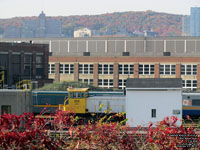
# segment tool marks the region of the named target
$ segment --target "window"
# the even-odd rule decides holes
[[[11,59],[12,63],[12,70],[13,74],[12,78],[13,80],[13,84],[15,84],[15,83],[20,81],[21,67],[21,58],[20,54],[12,54],[12,61]]]
[[[36,53],[36,78],[40,78],[41,79],[44,74],[43,60],[43,54],[42,56],[39,52],[37,55]]]
[[[152,109],[151,112],[151,114],[152,118],[156,118],[156,109]]]
[[[87,83],[89,85],[93,85],[93,79],[79,79],[80,82]]]
[[[119,64],[119,74],[129,74],[127,75],[131,74],[134,74],[134,65],[130,64]]]
[[[193,99],[192,102],[192,106],[200,106],[200,100],[198,99]]]
[[[154,65],[150,64],[140,64],[139,67],[139,74],[142,75],[153,75],[154,73]]]
[[[98,67],[98,73],[101,74],[113,74],[113,64],[99,64]]]
[[[32,71],[33,67],[32,62],[32,54],[25,54],[24,57],[24,75],[26,76],[30,76],[28,77],[32,76]]]
[[[161,65],[160,66],[160,75],[175,75],[176,73],[176,66],[171,64],[163,64]]]
[[[181,65],[181,75],[197,75],[197,65],[192,65],[185,64]]]
[[[93,74],[93,64],[79,64],[79,74]]]
[[[182,79],[183,89],[193,90],[197,90],[197,80],[183,80]]]
[[[126,86],[126,80],[128,79],[119,79],[118,88],[120,89],[124,89]]]
[[[59,70],[60,74],[73,74],[74,72],[74,65],[72,64],[60,64],[59,66]]]
[[[55,64],[49,64],[48,67],[48,73],[50,74],[54,74],[55,72]]]
[[[21,58],[20,60],[21,57],[20,54],[13,54],[12,57],[12,61],[11,59],[12,63],[12,67],[13,75],[20,75],[20,67],[21,61],[20,63]]]
[[[59,73],[62,74],[64,73],[64,64],[60,64],[59,67]]]
[[[1,114],[7,113],[5,114],[11,114],[11,105],[2,105],[1,108]]]
[[[108,88],[112,88],[113,86],[113,79],[99,79],[98,81],[98,85],[99,87]]]

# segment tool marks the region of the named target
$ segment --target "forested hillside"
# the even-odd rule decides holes
[[[51,18],[52,19],[61,19],[62,21],[62,30],[63,34],[68,35],[72,35],[73,31],[78,28],[85,27],[95,31],[97,33],[101,35],[113,35],[118,34],[131,33],[137,31],[142,32],[145,30],[151,30],[159,33],[160,36],[177,36],[181,35],[182,19],[182,15],[153,12],[154,11],[136,12],[131,11],[133,12],[128,12],[110,13],[99,15],[94,15],[72,16],[68,16],[48,17],[47,19]],[[21,27],[22,25],[22,21],[25,20],[33,20],[37,18],[38,17],[14,17],[16,18],[4,19],[0,19],[0,34],[3,33],[4,29],[9,25]]]

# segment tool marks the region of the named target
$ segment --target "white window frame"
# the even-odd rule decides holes
[[[56,64],[49,64],[48,67],[48,73],[51,74],[55,74],[55,65]],[[54,67],[52,67],[53,65],[54,65]],[[54,68],[53,70],[52,68],[53,68]]]
[[[182,82],[183,89],[196,90],[197,88],[197,80],[182,80],[183,84]],[[191,86],[187,86],[187,82],[190,81],[191,82]],[[194,85],[194,81],[196,81],[195,85],[196,83],[196,86],[194,86]]]
[[[114,80],[112,79],[98,79],[98,87],[107,88],[113,88]],[[105,85],[105,80],[108,80],[108,85]],[[99,81],[100,80],[102,80],[102,84],[100,86]],[[111,81],[112,81],[113,82],[111,82]],[[112,86],[111,84],[112,83]]]
[[[59,64],[59,72],[60,74],[64,74],[64,64]],[[62,67],[61,68],[61,66],[62,66]]]
[[[130,75],[134,74],[134,64],[123,64],[119,64],[118,67],[119,72],[118,70],[119,74],[124,75]],[[128,74],[125,74],[125,65],[128,65]],[[122,66],[122,69],[120,69],[120,65]],[[131,70],[132,67],[132,72]]]
[[[89,85],[93,85],[94,81],[93,79],[84,79],[86,78],[82,79],[79,79],[79,81],[83,83],[87,83]],[[84,81],[87,80],[87,82]],[[92,82],[90,81],[92,80]]]
[[[98,74],[103,74],[104,75],[105,74],[105,75],[109,75],[114,73],[114,65],[113,64],[98,64]],[[105,65],[108,65],[108,73],[107,74],[105,74],[105,71],[104,71]],[[99,66],[102,65],[102,68],[101,68],[101,73],[100,73]],[[112,71],[111,71],[111,68],[112,68]],[[113,66],[111,67],[111,66]]]
[[[159,69],[160,75],[176,75],[176,64],[160,64],[160,69]],[[166,73],[167,71],[166,71],[166,67],[168,65],[170,66],[169,74]],[[161,73],[161,66],[163,66],[163,73]],[[172,71],[172,66],[174,66],[175,67],[175,70],[174,71]],[[172,72],[174,72],[172,73]]]
[[[94,72],[94,65],[92,64],[83,64],[79,64],[79,74],[93,74]],[[87,68],[88,72],[89,73],[85,73],[85,71],[86,65],[88,65],[88,70]],[[81,72],[80,68],[81,66],[82,70]],[[92,65],[92,68],[91,66]]]
[[[124,89],[126,87],[126,83],[127,79],[119,79],[118,86],[119,89]],[[122,80],[121,84],[122,82],[122,85],[119,84],[120,82],[120,80]]]
[[[154,75],[155,73],[155,64],[139,64],[139,75]],[[148,65],[149,66],[148,73],[145,73],[145,65]],[[142,66],[142,73],[140,73],[140,66]],[[153,73],[151,73],[151,66],[153,66]]]
[[[74,74],[74,64],[60,64],[59,67],[60,72],[59,70],[60,74],[73,74]],[[62,70],[63,68],[62,72],[64,73],[61,73],[61,72],[60,68],[61,69],[60,65],[64,65],[63,66]],[[68,68],[68,73],[66,73],[67,69],[66,71],[65,68],[67,65],[69,69]],[[70,66],[73,65],[73,67]],[[72,68],[73,68],[73,69],[72,70]]]
[[[197,75],[197,64],[181,64],[181,75]],[[187,73],[189,65],[190,67],[191,65],[191,71],[190,69],[191,73],[192,74],[189,74]],[[196,66],[196,71],[194,72],[193,68],[194,70],[194,66]],[[182,65],[183,66],[185,67],[183,71],[182,69]]]

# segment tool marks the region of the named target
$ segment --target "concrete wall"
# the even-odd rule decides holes
[[[83,52],[90,52],[90,56],[112,56],[119,57],[123,56],[123,52],[129,52],[130,56],[144,57],[144,56],[148,57],[163,56],[163,52],[171,52],[171,56],[176,57],[189,57],[194,56],[192,57],[200,56],[200,37],[157,37],[153,38],[135,37],[120,37],[116,38],[112,37],[93,37],[89,38],[33,38],[29,39],[27,38],[23,39],[19,38],[20,39],[0,39],[0,41],[5,42],[9,42],[18,41],[29,42],[31,39],[35,43],[49,44],[49,51],[53,53],[53,56],[83,56]]]
[[[31,110],[32,104],[32,98],[31,94],[32,95],[30,91],[13,90],[0,90],[0,113],[2,113],[2,109],[1,111],[3,105],[10,105],[11,107],[11,114],[15,114],[19,115],[25,112],[32,112],[32,108]]]
[[[127,88],[126,97],[126,117],[128,118],[128,122],[126,123],[132,127],[137,127],[138,125],[147,126],[148,126],[150,121],[154,123],[163,120],[165,117],[176,116],[180,119],[182,118],[182,94],[181,90],[176,90],[154,91],[142,90],[144,91],[139,91],[128,89]],[[152,119],[152,109],[156,109],[156,117]],[[173,110],[180,110],[180,114],[178,115],[173,115]],[[178,125],[182,124],[179,120]]]

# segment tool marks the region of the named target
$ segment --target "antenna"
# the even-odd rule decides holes
[[[41,3],[41,10],[44,11],[45,1],[46,0],[42,0]]]

